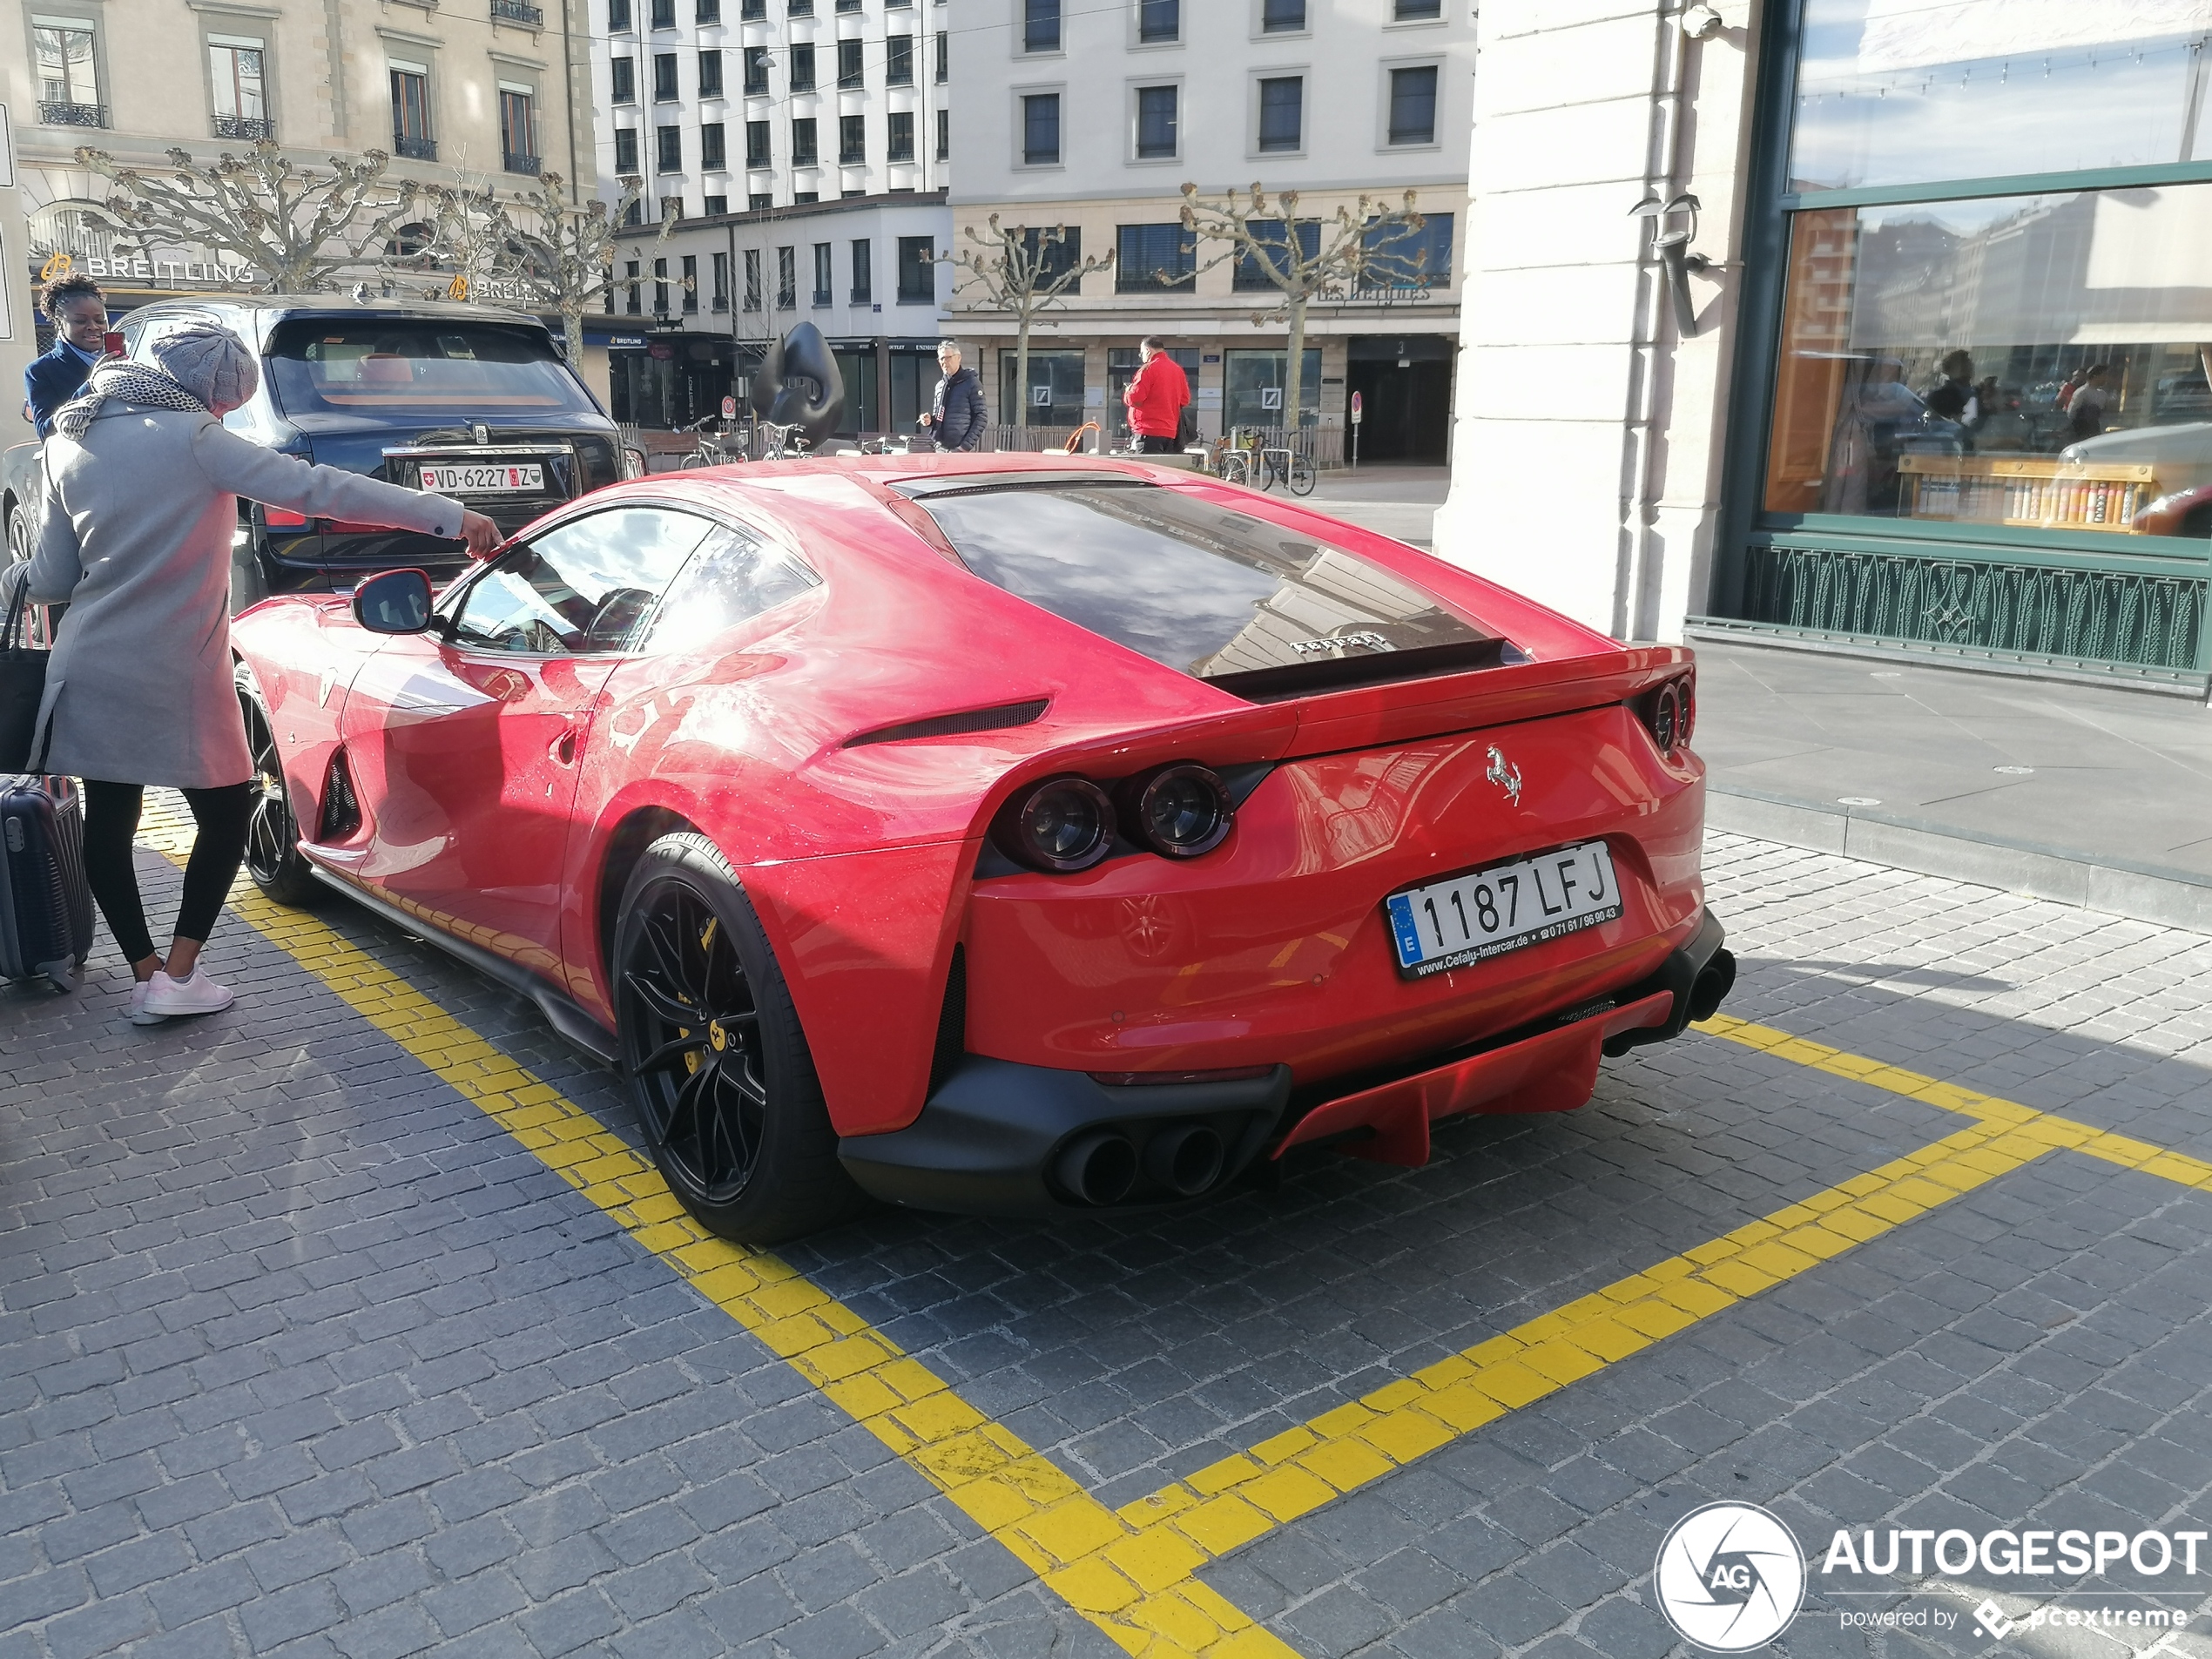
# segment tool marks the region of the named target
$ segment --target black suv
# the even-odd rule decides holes
[[[230,428],[274,450],[457,498],[513,533],[550,508],[624,475],[624,455],[617,430],[536,316],[482,306],[339,296],[192,296],[158,301],[129,312],[120,324],[126,350],[136,358],[167,329],[210,321],[231,329],[259,351],[262,377],[255,398],[225,420]],[[233,573],[234,610],[273,592],[349,587],[373,570],[420,565],[441,581],[468,563],[459,542],[296,515],[242,502]],[[28,502],[37,445],[24,443],[0,456],[0,503],[7,513],[10,555],[30,554]]]

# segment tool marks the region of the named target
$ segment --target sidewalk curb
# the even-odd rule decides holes
[[[1963,881],[2164,926],[2212,934],[2212,877],[2116,860],[2097,861],[2069,851],[1999,837],[1969,837],[1939,826],[1860,810],[1824,806],[1708,782],[1707,826],[1727,833],[1852,858],[1907,871]]]

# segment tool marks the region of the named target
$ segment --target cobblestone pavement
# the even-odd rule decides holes
[[[232,920],[210,957],[241,1003],[212,1020],[142,1030],[123,1019],[127,977],[110,950],[80,998],[0,992],[0,1655],[1112,1655],[1114,1644],[918,1473],[277,946]],[[1650,1564],[1665,1528],[1702,1501],[1734,1497],[1771,1506],[1813,1552],[1813,1594],[1777,1652],[2212,1655],[2202,1634],[2030,1630],[1984,1641],[1969,1611],[1988,1595],[2014,1618],[2041,1600],[1977,1572],[1894,1605],[1952,1609],[1951,1631],[1844,1629],[1838,1611],[1888,1607],[1821,1588],[1820,1551],[1836,1527],[2176,1529],[2212,1525],[2212,1195],[2158,1174],[2057,1150],[1526,1404],[1201,1568],[1199,1576],[1298,1655],[1635,1656],[1676,1649],[1651,1601]],[[1608,1063],[1582,1112],[1447,1126],[1424,1170],[1326,1162],[1284,1184],[1169,1220],[1042,1227],[884,1212],[784,1251],[785,1258],[1110,1506],[1129,1502],[1582,1296],[1958,1132],[1954,1111],[1705,1034]],[[1716,837],[1711,895],[1743,963],[1731,1012],[1791,1034],[2200,1157],[2212,1157],[2212,941],[1825,856]],[[323,920],[613,1130],[629,1132],[627,1106],[525,1006],[427,947],[341,903]],[[2091,1581],[2112,1606],[2203,1610],[2204,1575]],[[173,894],[174,873],[146,853],[148,887]]]

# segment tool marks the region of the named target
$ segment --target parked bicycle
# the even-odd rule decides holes
[[[761,458],[765,461],[805,457],[812,452],[812,444],[803,428],[796,423],[784,425],[763,421],[760,428],[767,437]]]
[[[722,430],[711,434],[705,429],[711,425],[719,426],[721,417],[711,414],[678,430],[692,431],[696,435],[694,448],[678,462],[679,469],[701,469],[742,462],[748,459],[743,447],[730,445],[728,431]]]

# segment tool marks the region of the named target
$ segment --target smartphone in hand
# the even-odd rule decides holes
[[[107,331],[104,337],[104,351],[107,355],[120,356],[125,354],[125,336],[118,331]]]

